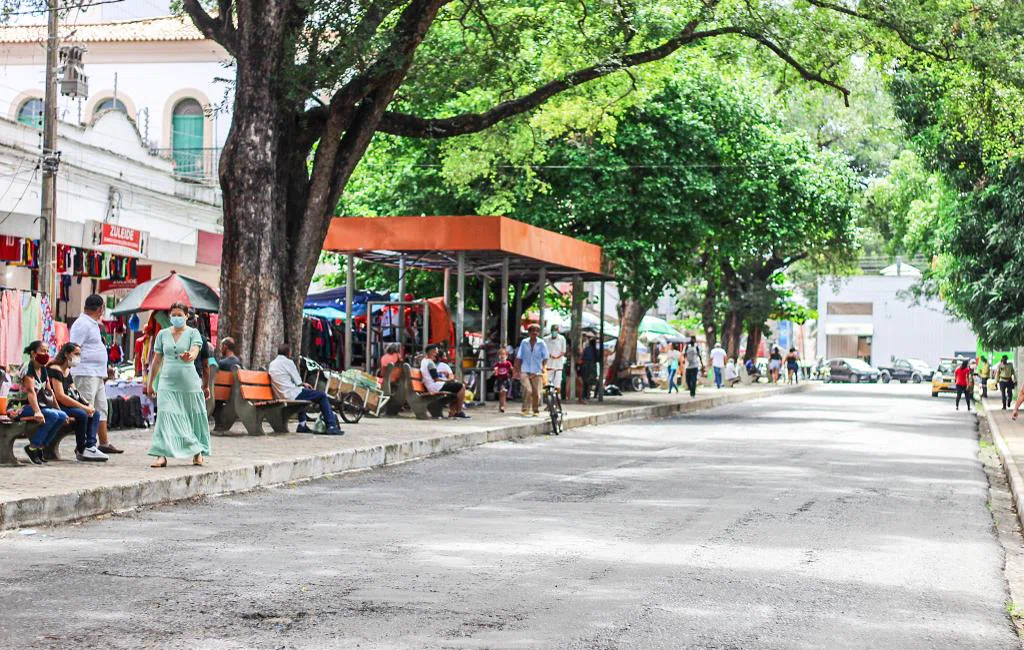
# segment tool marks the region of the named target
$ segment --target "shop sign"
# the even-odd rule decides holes
[[[133,289],[140,285],[152,279],[152,265],[137,265],[137,277],[131,278],[114,280],[110,279],[103,279],[99,280],[98,293],[104,293],[108,291]]]
[[[123,255],[137,257],[145,257],[148,243],[149,233],[116,224],[101,222],[91,222],[91,228],[87,226],[86,233],[87,241],[83,244],[87,248]]]

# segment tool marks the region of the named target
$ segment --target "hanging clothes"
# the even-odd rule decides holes
[[[23,293],[21,301],[21,346],[23,351],[32,341],[41,340],[42,332],[42,313],[39,296],[28,293]]]
[[[21,300],[18,291],[0,291],[0,366],[8,366],[22,363],[22,320]]]
[[[53,314],[48,296],[44,294],[40,297],[41,319],[41,340],[48,346],[51,356],[55,356],[57,352],[55,325]]]

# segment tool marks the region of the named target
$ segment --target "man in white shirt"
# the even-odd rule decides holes
[[[81,349],[81,363],[72,369],[72,378],[84,401],[99,414],[93,425],[97,429],[89,436],[98,438],[98,450],[106,454],[120,454],[124,451],[109,443],[107,421],[107,399],[105,391],[105,383],[108,378],[108,353],[102,338],[99,324],[104,314],[105,305],[102,297],[98,295],[91,295],[86,298],[83,312],[72,325],[69,332],[70,341],[79,345]]]
[[[566,360],[565,358],[567,347],[566,339],[560,334],[558,325],[552,325],[549,339],[546,341],[549,358],[547,366],[547,380],[549,384],[553,385],[561,391],[564,365]]]
[[[294,362],[290,357],[291,350],[289,344],[285,343],[278,346],[278,356],[268,365],[268,369],[274,394],[280,399],[310,401],[318,404],[327,425],[326,433],[330,435],[343,435],[343,431],[339,427],[328,396],[322,391],[315,390],[310,384],[302,382],[301,377]],[[310,434],[311,430],[306,426],[307,418],[305,411],[300,411],[298,415],[299,425],[296,432]]]
[[[709,354],[713,370],[716,388],[721,388],[723,383],[723,370],[726,364],[727,354],[720,344],[716,344]]]
[[[451,393],[455,396],[449,405],[449,417],[466,419],[470,417],[463,410],[466,392],[462,383],[442,375],[437,361],[439,354],[439,347],[435,345],[429,345],[420,365],[422,380],[427,391],[432,394],[445,393]],[[447,374],[451,375],[451,369],[444,362],[440,363],[447,368]]]

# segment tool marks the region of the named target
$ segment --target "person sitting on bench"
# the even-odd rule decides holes
[[[747,359],[744,364],[746,371],[752,382],[756,383],[761,377],[760,370],[756,364],[753,359]]]
[[[427,347],[426,354],[421,362],[420,369],[424,385],[430,394],[451,393],[456,397],[449,403],[449,417],[466,419],[470,417],[463,410],[466,391],[464,386],[460,381],[446,380],[440,375],[437,364],[439,348],[435,343]]]
[[[330,435],[343,435],[343,431],[340,429],[329,398],[325,392],[316,390],[310,385],[302,381],[295,363],[290,357],[291,349],[289,344],[284,343],[278,346],[278,356],[269,364],[268,369],[273,390],[279,399],[292,400],[304,400],[318,404],[320,408],[327,426],[326,433]],[[310,429],[306,426],[307,416],[303,410],[298,413],[299,425],[296,432],[303,433],[311,433]]]

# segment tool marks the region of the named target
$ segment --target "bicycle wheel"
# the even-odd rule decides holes
[[[548,408],[552,426],[552,435],[559,435],[562,429],[563,421],[563,414],[560,399],[557,393],[552,393],[548,400]]]
[[[358,423],[365,413],[365,408],[362,399],[354,392],[348,392],[343,395],[340,400],[340,414],[342,418],[346,423],[353,424]]]

